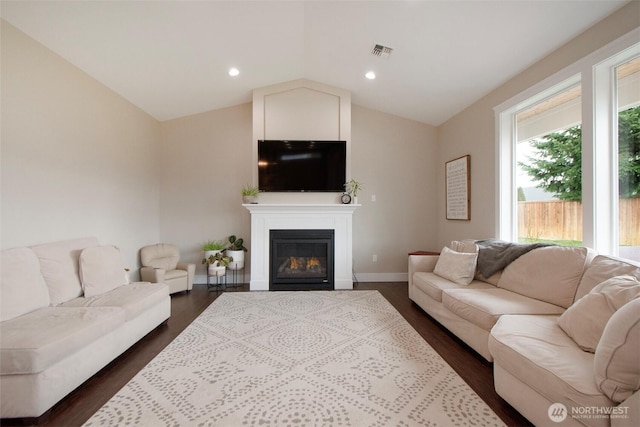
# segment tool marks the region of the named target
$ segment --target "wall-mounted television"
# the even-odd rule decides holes
[[[343,192],[346,179],[346,141],[274,140],[258,140],[258,167],[259,189],[266,192]]]

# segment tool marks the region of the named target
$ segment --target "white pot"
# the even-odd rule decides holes
[[[253,204],[257,203],[257,197],[255,196],[242,196],[244,205],[245,204]]]
[[[226,250],[226,255],[232,258],[232,261],[228,264],[228,269],[233,270],[239,270],[244,268],[245,258],[245,254],[243,250],[236,251]]]
[[[208,274],[211,276],[224,276],[226,272],[226,268],[227,267],[218,265],[218,261],[215,262],[215,263],[208,266]]]

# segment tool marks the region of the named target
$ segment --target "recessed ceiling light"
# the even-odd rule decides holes
[[[233,67],[231,68],[230,68],[228,73],[229,75],[234,77],[238,75],[240,73],[238,69],[234,67]]]
[[[365,76],[367,79],[372,80],[376,78],[376,74],[372,71],[370,71],[366,73]]]

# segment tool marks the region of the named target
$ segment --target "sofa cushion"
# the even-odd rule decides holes
[[[549,246],[535,249],[519,257],[505,268],[498,283],[498,287],[502,288],[533,298],[566,308],[573,303],[576,290],[585,269],[595,252],[583,247]]]
[[[594,352],[604,329],[611,316],[621,307],[632,300],[640,297],[640,282],[634,276],[617,276],[603,282],[592,289],[590,293],[581,298],[568,308],[560,317],[558,321],[560,327],[585,351]]]
[[[110,245],[105,246],[97,246],[85,248],[80,254],[79,265],[79,270],[81,282],[85,297],[90,297],[104,293],[121,286],[125,284],[125,270],[120,251],[117,247]]]
[[[431,272],[415,272],[413,278],[413,283],[415,287],[426,293],[429,297],[438,302],[442,302],[442,292],[446,289],[456,289],[464,287],[449,280],[436,275]],[[487,283],[475,280],[463,288],[468,289],[495,289],[495,287]]]
[[[0,374],[28,374],[41,372],[51,366],[110,332],[124,323],[125,319],[125,310],[119,307],[81,308],[47,307],[10,320],[0,323],[0,342],[1,346],[0,369]]]
[[[632,276],[640,280],[640,263],[629,260],[625,260],[603,255],[597,255],[591,262],[585,271],[578,287],[575,298],[576,301],[590,292],[594,287],[612,277],[625,275]]]
[[[450,280],[460,285],[466,286],[471,283],[475,274],[477,255],[476,253],[463,253],[452,250],[445,246],[441,252],[433,272],[439,276]]]
[[[81,239],[57,242],[34,246],[32,248],[38,257],[40,262],[40,269],[49,290],[51,305],[56,305],[82,295],[82,289],[79,274],[79,257],[80,253],[84,248],[98,245],[97,238],[83,238]]]
[[[600,390],[615,402],[622,402],[640,388],[640,299],[634,299],[615,312],[607,324],[595,352],[595,360],[594,365],[596,382]]]
[[[0,322],[8,320],[30,312],[39,308],[46,307],[50,304],[50,299],[48,289],[40,271],[39,260],[31,248],[15,248],[2,251],[0,255],[0,271],[1,275],[0,284]]]
[[[112,291],[93,296],[88,298],[84,297],[80,297],[64,303],[60,306],[65,307],[121,307],[125,309],[127,321],[135,318],[157,304],[164,298],[169,297],[169,290],[167,285],[162,283],[134,282],[114,289]]]
[[[448,289],[443,291],[442,301],[444,306],[453,313],[489,332],[500,317],[506,314],[559,314],[563,312],[562,308],[554,305],[530,298],[500,288],[488,289],[473,289],[462,288],[458,289]]]
[[[594,354],[581,350],[562,330],[557,323],[558,315],[505,315],[500,318],[489,335],[489,348],[494,360],[494,365],[498,365],[551,402],[563,403],[571,413],[571,407],[609,407],[615,404],[599,390],[594,380]]]

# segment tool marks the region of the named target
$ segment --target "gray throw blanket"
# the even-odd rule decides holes
[[[546,243],[542,243],[522,244],[493,239],[479,240],[476,243],[479,249],[478,254],[478,270],[486,279],[504,268],[519,257],[532,250],[541,247],[552,246],[552,244]]]

